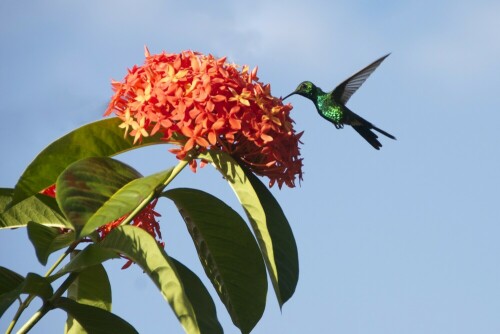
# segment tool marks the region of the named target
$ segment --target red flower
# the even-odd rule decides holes
[[[177,142],[181,147],[169,150],[180,160],[208,149],[217,149],[226,151],[252,171],[257,174],[269,177],[271,186],[277,181],[279,188],[284,183],[294,188],[296,176],[302,178],[302,162],[298,145],[302,133],[296,133],[293,127],[293,121],[289,115],[292,108],[291,104],[283,105],[281,99],[271,96],[270,84],[264,84],[258,81],[257,68],[251,71],[247,66],[240,67],[234,64],[229,64],[225,58],[216,59],[211,55],[205,55],[191,51],[185,51],[178,54],[163,53],[152,56],[146,48],[146,58],[144,66],[135,66],[129,70],[123,82],[113,81],[112,86],[115,93],[104,115],[114,112],[124,122],[119,126],[125,129],[125,133],[134,137],[134,142],[140,141],[144,137],[160,132],[163,139]],[[193,158],[190,162],[192,170],[196,170],[196,162]]]
[[[54,198],[56,197],[56,188],[55,184],[46,188],[40,192],[40,193],[48,196]]]

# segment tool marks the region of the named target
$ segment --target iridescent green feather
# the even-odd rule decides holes
[[[343,109],[340,104],[335,103],[331,98],[330,94],[318,94],[317,101],[317,107],[320,114],[325,118],[337,125],[342,124],[344,119],[344,113]]]

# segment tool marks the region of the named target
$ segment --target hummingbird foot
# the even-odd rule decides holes
[[[343,128],[343,124],[341,122],[340,124],[334,123],[334,125],[336,128],[337,129],[342,129]]]

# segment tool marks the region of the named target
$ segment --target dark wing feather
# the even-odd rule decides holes
[[[363,69],[353,75],[344,81],[333,90],[332,95],[335,100],[340,102],[345,105],[349,99],[374,71],[381,64],[384,59],[390,55],[390,53],[375,61]]]

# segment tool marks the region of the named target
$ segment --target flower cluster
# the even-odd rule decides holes
[[[271,186],[276,182],[280,188],[283,183],[294,188],[296,176],[302,178],[302,162],[298,145],[302,133],[296,133],[293,127],[293,121],[289,116],[292,106],[283,104],[281,99],[271,96],[270,84],[264,84],[258,81],[257,68],[250,70],[247,65],[241,67],[227,62],[225,58],[219,58],[190,51],[173,54],[163,53],[152,56],[146,48],[146,59],[144,65],[131,67],[123,82],[113,81],[112,86],[115,93],[104,115],[109,115],[113,112],[124,122],[120,125],[126,133],[134,137],[134,143],[160,131],[164,140],[177,143],[181,147],[170,150],[180,159],[190,159],[190,167],[196,171],[196,153],[211,149],[223,150],[257,174],[269,177]]]

